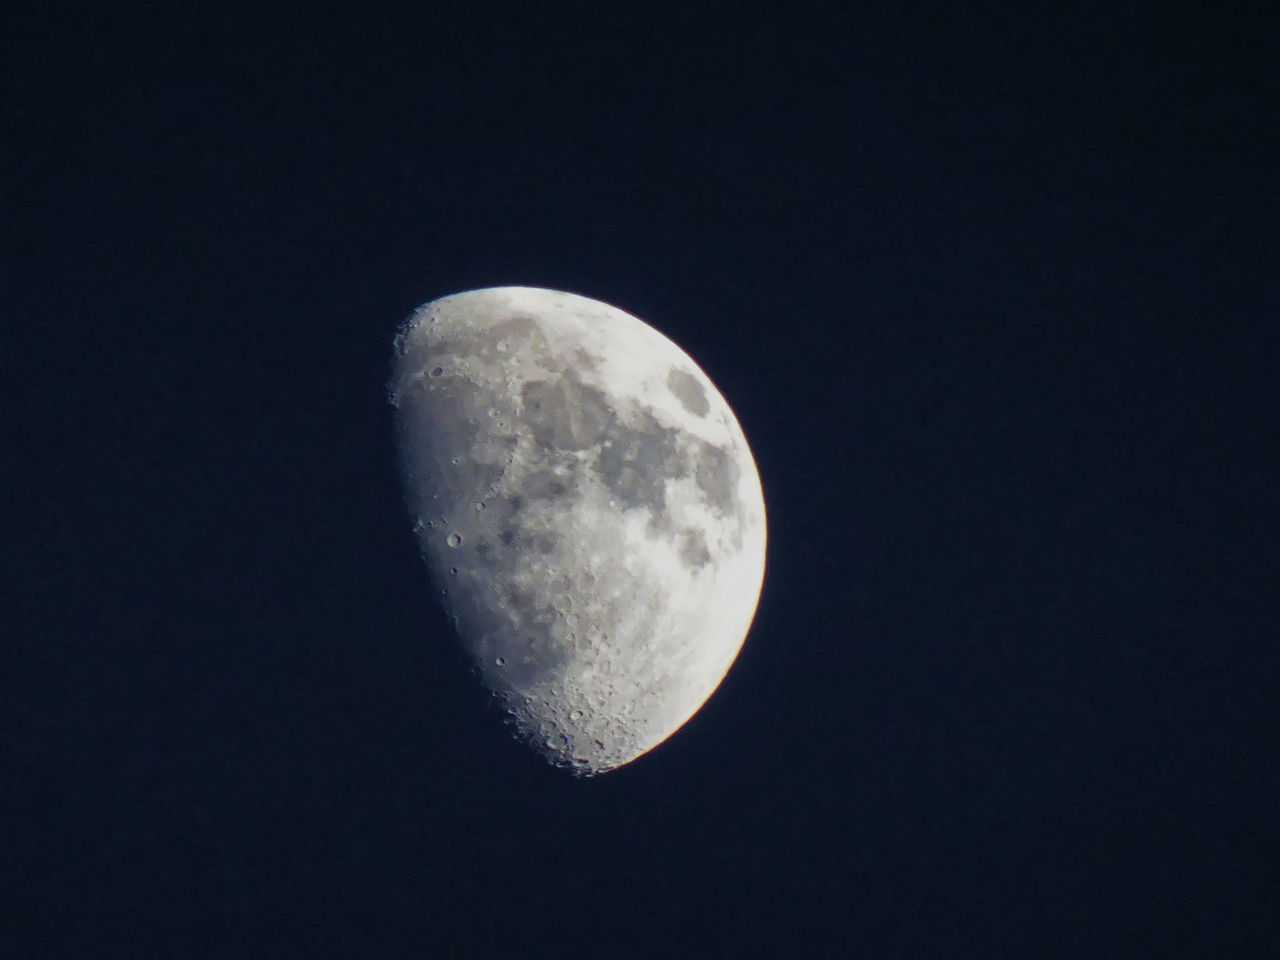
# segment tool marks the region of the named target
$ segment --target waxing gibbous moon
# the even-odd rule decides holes
[[[390,386],[405,490],[417,540],[461,640],[490,690],[501,699],[519,734],[550,761],[581,774],[605,773],[644,754],[676,732],[713,694],[738,654],[754,616],[764,574],[766,529],[761,483],[748,443],[728,404],[694,361],[666,336],[623,310],[579,295],[537,288],[499,287],[447,296],[418,308],[397,335]]]

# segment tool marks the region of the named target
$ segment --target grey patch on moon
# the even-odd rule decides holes
[[[567,371],[553,380],[532,381],[525,384],[522,391],[524,421],[531,427],[536,441],[549,449],[562,450],[581,450],[599,441],[616,417],[601,391],[584,385],[573,371]]]
[[[643,411],[637,415],[635,426],[615,422],[606,434],[607,445],[602,444],[594,460],[594,469],[620,503],[630,508],[649,508],[651,524],[662,525],[666,514],[666,484],[668,480],[687,476],[689,468],[686,457],[681,454],[677,431],[662,427],[652,414]]]
[[[739,478],[738,464],[729,449],[702,442],[699,450],[695,472],[696,483],[713,506],[724,516],[732,516],[738,512],[736,492]]]
[[[543,362],[554,360],[549,343],[537,320],[530,317],[516,314],[508,317],[494,324],[485,338],[478,342],[472,338],[460,341],[454,340],[443,340],[444,353],[455,353],[487,363],[500,364],[509,356],[523,353]]]
[[[710,563],[712,559],[702,532],[695,528],[689,528],[681,533],[679,554],[682,562],[691,567],[703,567]]]
[[[532,532],[518,527],[512,526],[504,529],[499,536],[500,542],[505,546],[519,549],[524,548],[543,554],[549,554],[554,551],[560,540],[559,536],[553,531]]]
[[[691,374],[677,368],[672,368],[667,377],[667,385],[670,390],[688,411],[699,417],[705,417],[710,408],[706,395],[698,381]]]

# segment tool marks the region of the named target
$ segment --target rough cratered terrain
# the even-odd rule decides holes
[[[758,476],[744,437],[728,406],[696,364],[661,334],[621,310],[571,294],[528,288],[494,288],[444,298],[418,309],[398,337],[391,386],[408,500],[420,545],[461,637],[490,688],[502,698],[520,732],[551,760],[587,774],[609,770],[641,755],[678,729],[713,692],[735,657],[754,613],[763,573],[766,522]]]

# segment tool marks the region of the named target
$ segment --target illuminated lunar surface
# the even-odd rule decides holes
[[[407,499],[420,547],[458,632],[487,686],[502,700],[520,735],[552,762],[586,775],[609,771],[642,755],[677,731],[717,688],[739,652],[755,613],[764,574],[766,529],[761,483],[747,442],[728,404],[692,359],[654,328],[620,309],[575,294],[506,286],[443,297],[416,310],[397,337],[390,387]]]

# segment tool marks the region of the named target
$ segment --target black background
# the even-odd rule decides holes
[[[1277,160],[1278,64],[1272,9],[1115,3],[1082,7],[979,4],[589,6],[394,4],[372,7],[104,4],[96,11],[45,5],[5,13],[0,359],[4,380],[5,634],[0,930],[8,956],[641,956],[1098,957],[1280,955],[1276,732]],[[755,627],[723,687],[683,731],[649,755],[606,777],[574,781],[514,742],[453,646],[403,513],[384,389],[395,327],[418,303],[467,288],[514,283],[572,290],[622,306],[663,330],[695,357],[731,401],[758,456],[770,517],[769,569]]]

